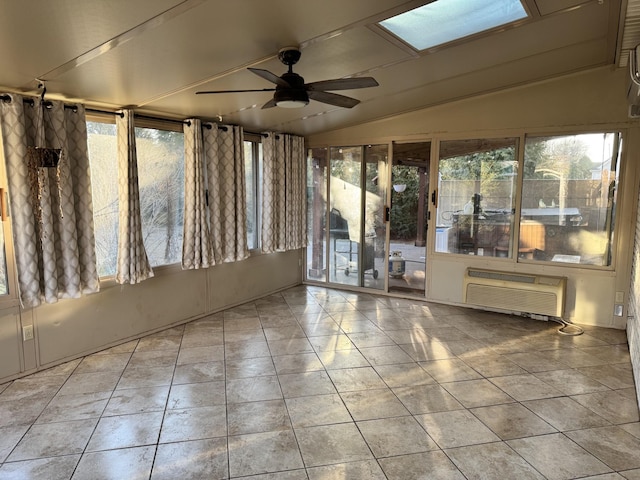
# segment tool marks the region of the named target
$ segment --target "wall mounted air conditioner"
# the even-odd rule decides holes
[[[562,277],[504,272],[472,268],[468,268],[465,273],[463,285],[463,301],[467,304],[515,312],[542,315],[559,318],[563,317],[566,289],[566,278]]]
[[[630,50],[629,59],[630,75],[628,85],[627,99],[629,107],[629,118],[640,118],[640,59],[639,57],[640,53],[639,49],[640,45]]]

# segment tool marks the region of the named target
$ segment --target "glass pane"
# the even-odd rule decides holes
[[[6,259],[5,243],[4,234],[4,226],[2,222],[0,222],[0,295],[7,295],[9,292]]]
[[[308,230],[307,259],[307,278],[316,281],[326,281],[326,261],[325,254],[326,250],[325,237],[326,202],[327,174],[327,148],[313,148],[308,150],[307,165],[307,226]]]
[[[88,150],[90,162],[92,190],[92,200],[94,212],[94,230],[98,271],[100,277],[115,275],[116,271],[118,234],[118,192],[116,128],[115,124],[87,121],[88,141]]]
[[[440,143],[440,151],[438,189],[439,193],[436,230],[436,251],[452,253],[502,257],[510,256],[513,221],[514,198],[517,170],[516,149],[517,139],[507,138],[505,139],[487,139],[448,141]]]
[[[256,188],[257,184],[255,180],[255,166],[257,163],[254,159],[254,147],[255,143],[250,141],[244,141],[244,155],[245,177],[246,205],[247,213],[246,212],[247,222],[247,240],[249,249],[253,249],[257,248],[256,235],[257,235],[256,222]]]
[[[362,286],[381,290],[384,289],[384,274],[387,257],[385,248],[386,236],[385,207],[388,186],[387,177],[388,145],[370,145],[364,148],[365,172],[365,196],[364,243],[361,260],[362,264]]]
[[[389,291],[423,294],[425,290],[426,247],[427,220],[429,185],[429,164],[431,144],[427,142],[394,144],[393,153],[390,228],[390,246]]]
[[[380,22],[381,25],[418,50],[429,48],[510,23],[527,17],[527,13],[519,0],[438,0]]]
[[[604,266],[611,265],[611,243],[613,231],[618,171],[617,166],[621,142],[617,132],[547,137],[531,137],[526,139],[524,177],[520,234],[520,256],[540,260]],[[531,249],[535,250],[533,255],[528,254]]]
[[[143,239],[148,258],[152,266],[180,263],[182,248],[184,196],[184,140],[183,133],[149,128],[136,128],[136,140]]]
[[[359,286],[358,270],[359,266],[359,247],[361,235],[362,215],[362,206],[361,167],[362,147],[331,147],[330,152],[330,166],[329,245],[329,266],[330,282]]]

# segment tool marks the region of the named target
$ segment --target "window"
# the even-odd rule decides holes
[[[436,0],[420,7],[390,18],[379,23],[383,27],[410,45],[417,50],[422,50],[440,45],[501,26],[526,18],[527,14],[520,0]]]
[[[436,236],[436,252],[442,252],[485,256],[506,257],[511,255],[512,232],[514,217],[513,213],[517,172],[517,139],[512,138],[443,141],[440,145],[438,190],[439,194],[437,213]]]
[[[184,138],[181,125],[177,131],[154,128],[136,128],[136,143],[138,167],[142,229],[144,245],[150,264],[156,266],[180,263],[182,250],[184,198]]]
[[[136,128],[136,140],[143,239],[148,258],[152,266],[180,263],[181,259],[183,227],[184,187],[184,144],[182,131],[155,128]],[[89,155],[91,168],[96,252],[99,273],[100,277],[116,275],[118,235],[118,184],[116,127],[113,122],[99,121],[87,121]]]
[[[533,228],[538,230],[539,244],[529,246],[537,248],[532,258],[539,260],[603,266],[611,265],[611,248],[615,217],[616,189],[618,174],[617,163],[621,147],[621,137],[617,132],[546,137],[527,137],[525,148],[522,203],[520,233],[521,245],[528,240]]]
[[[247,212],[247,234],[248,248],[252,250],[260,248],[259,238],[260,224],[260,200],[261,193],[259,188],[262,183],[262,145],[259,136],[253,136],[245,133],[244,148],[246,204]]]
[[[88,148],[91,172],[92,194],[94,217],[94,231],[98,272],[100,277],[115,275],[116,271],[118,235],[118,189],[116,127],[113,121],[107,123],[100,121],[87,121]]]

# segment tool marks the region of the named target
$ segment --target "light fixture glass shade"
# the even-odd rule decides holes
[[[275,102],[278,107],[287,108],[300,108],[305,106],[310,102],[306,91],[302,89],[284,89],[282,90],[276,90],[274,97]]]
[[[405,191],[407,186],[406,184],[394,184],[393,187],[394,191],[398,193],[401,193]]]

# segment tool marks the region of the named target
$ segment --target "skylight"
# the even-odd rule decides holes
[[[437,0],[378,23],[383,27],[410,45],[417,50],[427,49],[520,20],[528,16],[520,0]]]

